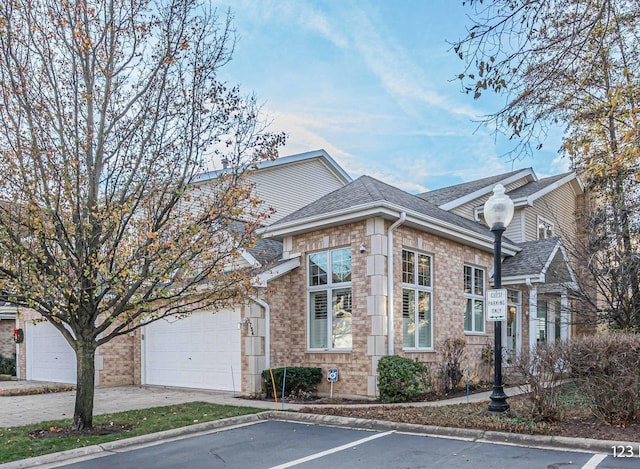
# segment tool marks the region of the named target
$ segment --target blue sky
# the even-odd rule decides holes
[[[462,71],[462,63],[446,43],[464,36],[467,8],[462,7],[460,0],[323,1],[291,0],[215,0],[214,4],[221,8],[232,7],[238,39],[232,62],[221,71],[221,79],[239,85],[244,92],[254,92],[272,121],[271,130],[287,132],[289,141],[280,154],[286,155],[324,148],[353,178],[366,174],[413,193],[467,181],[531,165],[540,178],[567,170],[568,161],[558,158],[561,131],[544,143],[543,150],[528,158],[513,162],[502,155],[504,148],[498,148],[489,128],[478,128],[475,118],[499,109],[500,98],[474,100],[461,92],[455,76]]]

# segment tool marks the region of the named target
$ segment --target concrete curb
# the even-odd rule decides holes
[[[297,412],[277,411],[267,411],[258,413],[201,423],[155,433],[143,435],[93,446],[89,446],[7,463],[0,465],[1,469],[14,469],[53,465],[88,456],[125,450],[141,445],[147,445],[185,436],[190,436],[239,425],[244,425],[269,420],[290,421],[332,426],[382,431],[396,431],[440,437],[461,439],[476,442],[496,443],[611,454],[613,445],[627,445],[640,446],[640,442],[625,442],[556,436],[532,435],[470,429],[432,426],[319,414],[309,414]]]
[[[206,422],[154,433],[147,434],[101,444],[83,447],[65,451],[43,455],[32,458],[1,464],[0,469],[12,469],[36,467],[58,463],[101,453],[114,452],[136,446],[144,445],[184,436],[207,432],[213,430],[256,422],[267,419],[262,415],[269,412],[251,414]]]

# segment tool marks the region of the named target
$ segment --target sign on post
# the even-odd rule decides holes
[[[327,379],[331,382],[337,382],[338,380],[338,369],[336,368],[332,368],[334,369],[329,369]]]
[[[506,320],[507,310],[507,289],[494,289],[492,290],[487,290],[487,321],[502,321]]]

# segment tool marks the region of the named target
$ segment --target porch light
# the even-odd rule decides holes
[[[501,243],[502,235],[513,218],[514,208],[514,203],[505,193],[505,189],[501,184],[497,184],[493,190],[493,195],[484,203],[484,217],[487,224],[494,235],[494,289],[501,289]],[[506,401],[508,396],[504,393],[502,378],[502,321],[494,321],[494,383],[492,393],[490,397],[491,401],[488,406],[488,410],[492,412],[504,412],[509,409],[509,405]]]

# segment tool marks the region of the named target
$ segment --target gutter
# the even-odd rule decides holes
[[[398,219],[388,228],[387,243],[387,262],[388,266],[387,291],[387,308],[388,330],[388,355],[394,355],[394,331],[393,320],[394,316],[393,311],[394,296],[393,283],[394,278],[393,269],[394,262],[393,237],[393,231],[400,225],[406,221],[406,212],[402,211]]]

